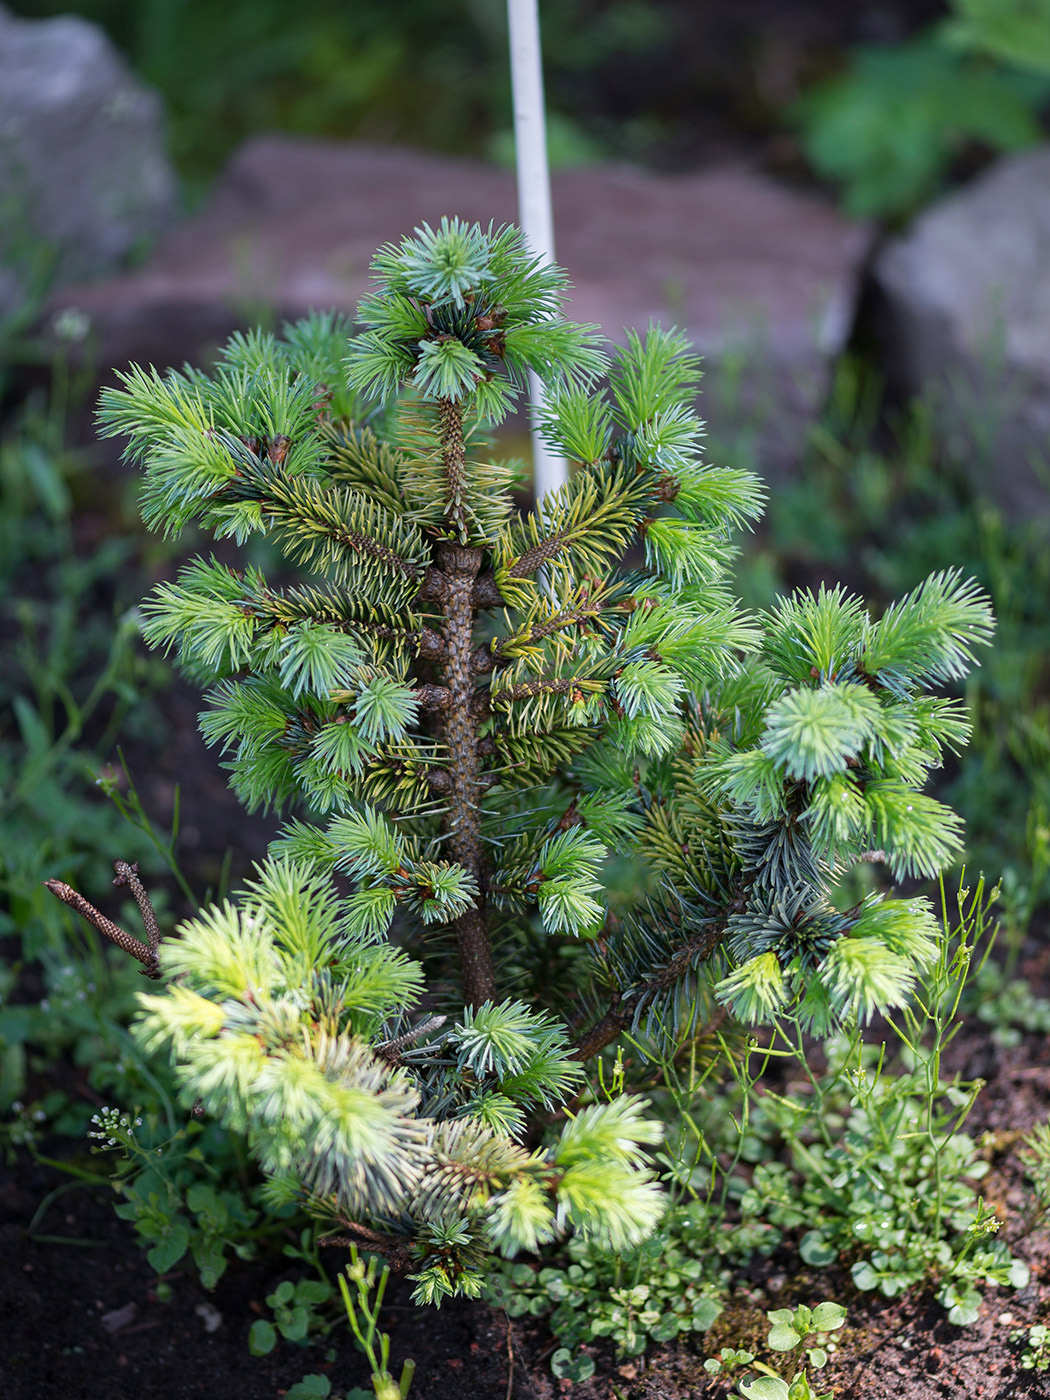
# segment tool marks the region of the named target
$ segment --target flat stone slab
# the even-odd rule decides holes
[[[961,438],[976,485],[1014,514],[1045,513],[1048,506],[1047,469],[1050,464],[1050,146],[999,161],[966,188],[928,208],[905,234],[889,243],[875,262],[874,273],[882,302],[883,361],[902,388],[914,395],[934,387],[946,411],[946,425]]]
[[[766,471],[797,450],[806,425],[824,393],[830,361],[844,345],[852,323],[861,268],[871,241],[868,228],[843,219],[832,207],[746,170],[729,168],[671,177],[612,165],[559,172],[552,181],[557,255],[574,284],[567,315],[600,325],[610,340],[622,340],[625,327],[643,330],[651,320],[684,328],[706,359],[708,377],[705,415],[731,431],[734,418],[758,422]],[[368,286],[368,265],[376,247],[446,215],[497,225],[516,219],[516,194],[512,172],[475,161],[406,149],[275,136],[254,137],[234,156],[204,210],[162,240],[140,272],[63,292],[62,304],[74,303],[93,318],[100,365],[120,365],[134,359],[163,365],[201,357],[232,329],[267,314],[291,319],[314,307],[353,311]],[[747,368],[730,383],[729,366]]]

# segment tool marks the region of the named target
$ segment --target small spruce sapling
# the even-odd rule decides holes
[[[969,728],[960,704],[929,689],[965,675],[993,626],[986,599],[952,571],[933,576],[876,620],[840,587],[782,599],[768,615],[745,617],[730,593],[731,532],[759,515],[763,490],[750,473],[703,465],[694,402],[699,366],[681,335],[653,327],[607,356],[594,329],[563,320],[564,274],[529,257],[519,233],[445,220],[377,253],[357,335],[332,314],[232,338],[212,372],[131,369],[103,398],[101,423],[145,469],[145,520],[171,534],[194,520],[223,540],[265,536],[303,576],[277,588],[257,569],[200,557],[145,603],[145,633],[208,690],[202,733],[225,752],[233,786],[248,807],[297,808],[239,899],[204,909],[163,944],[129,948],[168,984],[141,999],[140,1042],[175,1056],[186,1102],[247,1136],[277,1202],[300,1198],[332,1228],[331,1242],[377,1251],[415,1280],[418,1301],[479,1292],[488,1254],[514,1257],[575,1228],[619,1250],[651,1232],[664,1205],[647,1153],[662,1128],[631,1093],[580,1106],[585,1064],[626,1031],[667,1051],[728,1016],[753,1025],[791,1009],[816,1034],[900,1004],[935,953],[936,921],[924,900],[875,897],[840,913],[828,889],[848,865],[876,854],[896,876],[936,874],[960,849],[958,818],[918,789]],[[547,384],[543,434],[574,465],[570,482],[526,514],[515,508],[513,469],[489,457],[488,442],[533,371]],[[629,853],[641,872],[632,898],[606,908],[608,858]]]

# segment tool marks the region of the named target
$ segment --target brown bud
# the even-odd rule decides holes
[[[291,445],[291,439],[287,435],[279,434],[270,439],[268,450],[269,459],[278,467],[284,463]]]

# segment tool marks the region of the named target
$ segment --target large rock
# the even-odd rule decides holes
[[[916,394],[932,388],[946,411],[946,426],[958,433],[961,456],[975,476],[975,484],[1016,515],[1048,509],[1047,463],[1050,458],[1050,149],[1044,148],[1000,161],[960,192],[942,200],[919,217],[909,231],[886,246],[873,268],[881,297],[883,353],[888,372],[906,392]]]
[[[553,179],[557,255],[574,282],[569,315],[600,324],[611,340],[653,320],[686,328],[708,365],[704,412],[726,432],[745,422],[759,425],[763,471],[790,460],[824,391],[829,363],[848,335],[869,234],[822,203],[739,168],[668,177],[612,165],[560,173]],[[160,243],[146,268],[134,274],[67,294],[96,322],[101,365],[119,365],[133,358],[165,365],[199,357],[237,325],[269,312],[283,318],[331,305],[352,312],[368,285],[367,268],[374,249],[448,213],[485,223],[513,221],[517,200],[511,173],[479,162],[403,149],[265,135],[251,140],[235,155],[204,211]]]
[[[28,291],[26,281],[45,258],[53,275],[70,280],[113,269],[133,248],[171,222],[176,196],[175,178],[164,153],[160,101],[134,77],[102,32],[94,25],[69,15],[40,21],[17,18],[0,5],[0,317]]]

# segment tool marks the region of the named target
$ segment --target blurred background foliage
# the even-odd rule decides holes
[[[998,153],[1040,140],[1050,91],[1050,0],[888,0],[844,5],[834,0],[573,0],[547,0],[540,5],[553,160],[557,165],[621,157],[673,168],[740,153],[742,147],[787,175],[831,181],[852,213],[899,218],[911,213],[949,178]],[[169,115],[171,150],[193,203],[231,151],[249,133],[264,130],[419,145],[507,160],[511,155],[505,0],[357,0],[340,6],[328,0],[225,0],[12,0],[15,13],[37,17],[74,12],[102,25],[139,73],[163,95]]]
[[[233,0],[219,5],[201,0],[22,0],[13,7],[18,14],[39,17],[73,11],[103,26],[134,68],[163,95],[169,116],[172,156],[193,190],[215,172],[231,150],[252,131],[264,130],[421,145],[482,155],[511,126],[505,3],[501,0],[400,0],[395,4],[369,0],[340,5],[327,0]],[[603,122],[578,123],[573,114],[594,108],[595,87],[612,78],[607,70],[651,59],[667,47],[672,28],[667,3],[638,0],[564,0],[543,10],[544,42],[557,139],[569,158],[597,153]]]
[[[1034,146],[1045,132],[1042,120],[1050,95],[1050,0],[951,0],[949,16],[902,43],[856,48],[841,73],[815,85],[794,104],[791,113],[801,133],[805,151],[816,172],[841,186],[845,210],[853,215],[898,218],[912,213],[943,186],[955,162]]]

